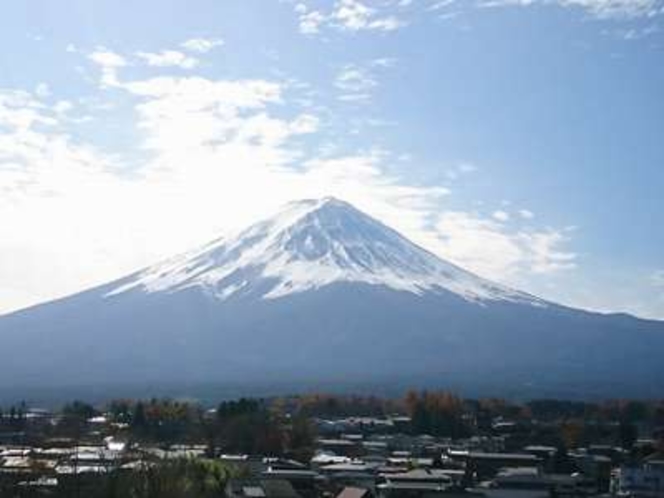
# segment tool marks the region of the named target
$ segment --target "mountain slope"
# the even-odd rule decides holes
[[[612,395],[664,395],[664,368],[658,358],[664,349],[664,324],[620,315],[601,315],[562,307],[484,280],[425,251],[392,230],[340,200],[328,199],[291,204],[280,214],[230,238],[222,239],[101,287],[0,318],[0,386],[131,383],[218,382],[391,381],[395,379],[416,379],[420,382],[508,388],[515,392],[547,392],[562,388],[577,394],[607,392]]]

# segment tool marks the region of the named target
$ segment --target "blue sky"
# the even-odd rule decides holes
[[[565,304],[664,319],[664,232],[662,228],[664,173],[664,0],[315,0],[66,1],[28,0],[3,4],[0,20],[0,312],[9,311],[103,282],[266,216],[290,199],[334,195],[354,203],[440,255],[482,275]]]

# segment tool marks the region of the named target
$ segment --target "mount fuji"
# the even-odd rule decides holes
[[[233,237],[225,237],[105,285],[72,296],[0,317],[0,387],[130,384],[281,382],[308,384],[319,382],[387,383],[400,382],[537,395],[664,395],[664,323],[617,314],[598,314],[559,305],[479,277],[419,247],[395,231],[343,201],[327,198],[290,203],[274,217],[256,224]]]
[[[251,294],[266,299],[274,299],[340,282],[372,284],[419,295],[446,290],[471,301],[510,301],[545,305],[537,299],[484,280],[441,259],[410,242],[398,233],[345,202],[332,198],[292,202],[277,216],[253,226],[231,239],[219,239],[204,247],[144,270],[110,292],[108,296],[120,295],[138,288],[148,292],[176,292],[195,287],[222,301],[234,296]]]

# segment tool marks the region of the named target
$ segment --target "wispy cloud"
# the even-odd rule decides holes
[[[432,12],[447,9],[457,4],[457,0],[437,0],[430,4],[427,8],[427,10]]]
[[[103,47],[99,47],[94,51],[90,54],[89,58],[103,68],[115,68],[122,67],[127,65],[126,59],[122,56],[114,52]]]
[[[492,217],[497,220],[501,222],[506,222],[510,220],[510,214],[503,210],[497,210],[492,213]]]
[[[598,18],[605,19],[651,17],[664,13],[664,2],[661,0],[481,0],[479,5],[483,7],[496,7],[513,6],[526,7],[540,5],[556,5],[562,7],[570,7],[583,9],[592,15]]]
[[[182,52],[174,50],[162,50],[158,52],[146,52],[140,51],[135,54],[138,58],[142,60],[150,66],[157,67],[178,67],[184,69],[192,69],[199,64],[199,60],[193,57],[187,55]]]
[[[404,23],[394,15],[381,15],[378,10],[367,5],[357,0],[339,0],[331,16],[334,24],[343,29],[354,31],[365,30],[392,31],[402,27]]]
[[[650,277],[650,281],[653,286],[661,288],[664,288],[664,270],[658,270],[654,272],[653,272]]]
[[[490,8],[549,6],[576,9],[586,13],[594,18],[604,20],[624,20],[653,19],[664,14],[664,0],[467,0],[424,0],[416,2],[409,0],[385,0],[380,2],[368,0],[336,0],[329,9],[315,8],[311,7],[304,1],[291,1],[298,19],[299,29],[303,34],[312,35],[319,34],[324,28],[348,32],[370,31],[381,32],[389,32],[407,26],[417,14],[433,14],[440,19],[453,19],[463,12],[479,8],[483,9]],[[655,33],[659,28],[655,25],[616,29],[620,36],[626,39],[636,39]]]
[[[468,175],[477,171],[477,166],[470,162],[461,162],[449,168],[445,171],[445,175],[448,180],[453,181],[457,180],[464,176]]]
[[[311,8],[302,2],[295,4],[294,9],[299,19],[299,30],[304,34],[310,35],[319,33],[322,27],[326,27],[337,30],[353,32],[366,31],[387,32],[397,30],[405,25],[405,21],[399,17],[394,9],[390,9],[390,5],[384,4],[379,7],[375,7],[359,0],[337,0],[330,10],[325,11]]]
[[[662,30],[660,28],[657,24],[653,23],[645,25],[625,27],[623,26],[614,27],[603,30],[604,34],[622,39],[626,41],[637,41],[658,33]]]
[[[550,274],[575,268],[576,254],[566,248],[570,235],[567,230],[511,228],[504,223],[509,220],[509,215],[503,211],[498,211],[489,216],[483,216],[477,213],[462,211],[448,211],[440,215],[436,224],[435,238],[430,244],[437,244],[437,252],[446,256],[459,265],[469,268],[483,275],[504,282],[515,283],[520,281],[529,274]]]
[[[218,47],[223,46],[225,42],[220,38],[203,38],[200,37],[196,38],[192,38],[185,41],[180,45],[183,49],[199,53],[204,54]]]
[[[378,72],[385,69],[394,67],[396,61],[391,58],[377,58],[365,64],[345,64],[338,72],[334,81],[334,85],[341,93],[338,98],[343,101],[352,102],[365,102],[371,100],[373,90],[379,85],[378,76]]]
[[[107,49],[104,47],[98,47],[88,55],[89,59],[94,63],[99,66],[102,71],[102,77],[101,82],[103,86],[114,86],[117,82],[117,72],[119,68],[124,67],[128,65],[126,58],[117,53]]]
[[[148,66],[158,68],[177,68],[189,70],[193,69],[200,64],[200,60],[179,50],[165,49],[152,52],[148,51],[135,51],[131,57],[117,53],[104,47],[98,47],[88,55],[89,60],[96,64],[103,72],[102,84],[106,86],[117,86],[118,80],[118,69],[129,66],[131,62],[137,63],[138,61]],[[205,53],[222,43],[221,41],[195,38],[181,44],[185,49],[199,53]]]
[[[319,33],[321,28],[327,22],[327,16],[320,11],[316,10],[310,10],[303,2],[296,5],[294,10],[299,17],[299,28],[301,33],[308,35],[313,35]]]
[[[370,100],[372,89],[379,84],[370,73],[368,69],[360,67],[356,65],[347,65],[339,71],[334,82],[335,87],[343,93],[339,97],[340,100],[357,102]]]

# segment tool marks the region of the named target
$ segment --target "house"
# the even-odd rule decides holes
[[[448,456],[454,460],[464,462],[469,476],[475,476],[481,480],[491,478],[497,474],[501,469],[509,467],[530,467],[535,468],[541,466],[541,459],[532,454],[520,453],[498,453],[455,451],[449,451]]]
[[[377,485],[378,496],[381,498],[434,498],[438,496],[448,498],[459,496],[473,496],[465,492],[461,487],[456,484],[456,476],[448,474],[448,471],[441,469],[416,469],[407,472],[391,474],[381,474],[382,482]]]
[[[268,480],[287,481],[302,498],[314,498],[320,495],[319,491],[324,485],[326,480],[322,475],[315,471],[304,468],[277,468],[270,466],[266,471],[262,472],[260,476],[262,480]]]
[[[357,487],[349,487],[351,486],[343,488],[336,498],[371,498],[373,495],[369,489]]]
[[[651,459],[646,461],[640,465],[624,465],[615,471],[612,477],[611,486],[611,491],[620,496],[631,496],[639,498],[664,498],[664,460]]]
[[[537,498],[564,497],[597,496],[597,489],[593,482],[580,475],[552,474],[543,473],[539,469],[530,467],[504,468],[493,480],[483,482],[473,490],[482,493],[488,498],[520,497],[525,498]]]
[[[354,457],[361,453],[361,446],[360,442],[347,439],[318,439],[316,442],[317,447],[321,449],[323,452],[330,453],[341,456]]]
[[[339,463],[323,466],[320,470],[328,479],[332,487],[337,491],[349,486],[361,488],[373,489],[376,483],[376,466],[367,464],[368,463],[357,461],[346,463]]]
[[[226,484],[225,493],[226,498],[301,498],[290,483],[286,480],[272,479],[232,479]]]

